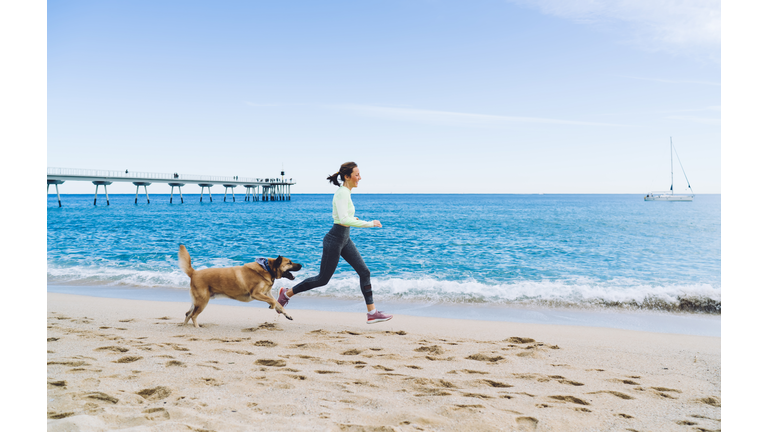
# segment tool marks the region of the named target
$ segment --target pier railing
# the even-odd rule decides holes
[[[47,188],[49,192],[51,184],[55,186],[59,205],[61,208],[61,199],[58,186],[68,181],[91,181],[96,187],[94,198],[94,206],[97,202],[99,186],[103,187],[107,205],[109,205],[107,186],[115,182],[131,182],[137,187],[134,203],[138,203],[139,188],[143,187],[148,203],[150,202],[147,187],[153,183],[166,182],[171,186],[170,203],[173,203],[174,188],[177,188],[182,203],[184,202],[181,187],[191,183],[196,183],[202,188],[199,202],[203,202],[204,188],[208,188],[209,201],[212,201],[211,186],[220,185],[225,187],[224,199],[226,203],[227,195],[231,190],[233,203],[235,199],[234,187],[243,186],[246,190],[244,197],[245,201],[265,201],[282,201],[291,199],[290,187],[295,184],[292,179],[283,179],[284,172],[281,172],[281,178],[241,178],[237,176],[215,176],[188,174],[139,172],[127,171],[80,169],[47,167]]]
[[[50,175],[89,177],[122,178],[129,179],[139,178],[157,180],[198,182],[213,181],[219,182],[234,181],[241,183],[245,182],[260,183],[273,183],[279,181],[278,179],[260,178],[248,178],[236,176],[213,176],[190,174],[180,174],[176,175],[172,173],[157,173],[145,172],[101,170],[80,169],[47,167],[47,174]]]

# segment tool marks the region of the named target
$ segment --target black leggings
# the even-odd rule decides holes
[[[373,304],[373,300],[369,270],[353,242],[349,237],[350,227],[334,224],[323,240],[323,250],[320,268],[320,274],[304,280],[291,289],[295,294],[326,285],[330,280],[337,267],[340,256],[349,263],[357,273],[360,279],[360,286],[367,305]]]

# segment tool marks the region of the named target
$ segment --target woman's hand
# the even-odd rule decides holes
[[[374,227],[382,227],[382,225],[379,220],[374,220],[373,223]]]

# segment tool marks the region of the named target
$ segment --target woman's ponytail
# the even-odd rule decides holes
[[[347,162],[342,164],[338,172],[327,177],[327,180],[331,183],[337,186],[341,186],[341,183],[339,181],[339,177],[341,177],[341,181],[343,182],[345,178],[351,176],[353,171],[358,165],[354,162]]]
[[[337,186],[341,186],[338,180],[339,172],[336,172],[336,173],[329,176],[327,178],[328,181]]]

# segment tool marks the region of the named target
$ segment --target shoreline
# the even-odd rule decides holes
[[[570,325],[666,333],[721,337],[721,315],[698,313],[676,313],[660,311],[612,309],[608,308],[552,308],[533,306],[512,306],[480,303],[452,304],[423,303],[381,300],[378,306],[389,313],[408,316],[535,324]],[[90,286],[68,285],[47,285],[47,292],[107,298],[171,302],[189,302],[189,294],[187,289],[122,287],[96,285]],[[362,313],[364,306],[362,300],[338,299],[307,295],[294,297],[291,302],[292,309],[332,312]],[[253,308],[265,308],[266,304],[256,301],[246,303],[221,298],[211,300],[211,304]]]
[[[293,310],[294,321],[289,321],[269,309],[210,304],[199,318],[201,328],[179,325],[189,303],[104,298],[48,293],[48,431],[141,429],[146,430],[354,430],[371,431],[464,430],[471,423],[474,430],[683,430],[683,425],[720,430],[720,338],[644,332],[591,327],[464,320],[397,315],[393,320],[373,325],[365,325],[360,313]]]

